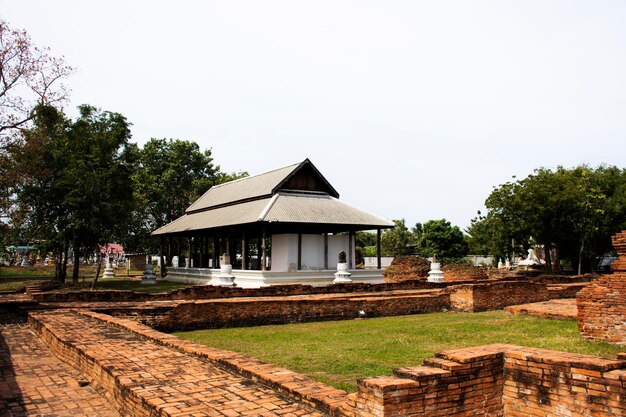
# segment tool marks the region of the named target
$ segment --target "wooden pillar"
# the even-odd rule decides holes
[[[301,270],[302,264],[302,234],[298,232],[297,251],[297,271]]]
[[[159,250],[159,254],[160,260],[159,258],[160,272],[160,278],[164,278],[165,274],[165,266],[163,254],[164,239],[161,235],[160,240]]]
[[[213,268],[219,268],[218,262],[219,256],[219,237],[215,236],[214,235],[212,239],[213,251]]]
[[[377,269],[381,269],[381,228],[377,229]]]
[[[348,235],[349,241],[348,250],[349,248],[348,255],[348,269],[352,269],[354,268],[353,243],[354,232],[353,231],[349,231]]]
[[[199,263],[198,267],[201,268],[205,267],[204,266],[203,264],[204,260],[203,252],[204,248],[204,237],[201,236],[199,239]]]
[[[190,236],[188,239],[188,249],[189,267],[191,267],[191,262],[193,258],[192,257],[192,239]],[[187,264],[186,265],[187,267]]]
[[[328,259],[328,233],[324,233],[324,269],[328,270],[329,266]]]
[[[192,238],[193,248],[193,253],[191,257],[190,256],[191,260],[190,267],[192,266],[194,267],[198,267],[196,260],[197,255],[198,251],[198,237],[194,237]]]
[[[167,264],[170,266],[172,266],[172,237],[168,235],[168,239],[167,258]]]
[[[266,232],[265,227],[262,231],[261,244],[261,271],[265,271],[266,269],[266,254],[267,256],[266,250],[267,252],[266,243]]]
[[[242,237],[242,270],[247,270],[248,268],[249,256],[248,249],[248,242],[247,237],[245,232],[243,232]]]

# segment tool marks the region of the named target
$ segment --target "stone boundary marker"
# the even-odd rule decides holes
[[[352,394],[330,387],[299,374],[240,354],[206,347],[162,333],[133,321],[88,311],[59,311],[30,314],[29,321],[56,355],[78,369],[88,378],[105,389],[123,414],[135,416],[206,416],[210,415],[293,416],[381,417],[422,416],[560,416],[583,417],[626,416],[626,358],[626,354],[620,355],[623,360],[610,360],[597,357],[500,344],[442,352],[424,362],[423,366],[397,368],[392,376],[359,379],[357,392]]]

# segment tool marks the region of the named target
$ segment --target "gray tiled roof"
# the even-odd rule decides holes
[[[172,222],[158,229],[151,234],[158,235],[206,229],[243,224],[252,223],[258,221],[261,214],[270,202],[271,198],[257,200],[243,203],[184,215]]]
[[[337,198],[339,195],[307,158],[305,161],[261,174],[244,178],[213,187],[189,207],[183,216],[153,232],[153,235],[160,235],[264,222],[270,222],[350,226],[365,229],[393,227],[393,223],[343,203]],[[305,168],[313,170],[313,174],[325,185],[320,188],[326,191],[279,191],[288,180]]]
[[[185,211],[188,213],[243,200],[247,200],[271,195],[273,190],[302,163],[298,163],[257,175],[244,178],[212,187]]]
[[[346,204],[338,199],[327,195],[321,195],[294,193],[279,193],[278,197],[264,217],[264,221],[274,221],[294,223],[307,223],[330,224],[382,227],[393,227],[395,223],[382,219],[379,217]]]
[[[394,223],[380,218],[374,215],[351,206],[329,195],[304,193],[284,193],[280,192],[272,197],[185,215],[173,222],[155,231],[152,235],[158,235],[230,226],[258,222],[269,222],[342,225],[357,226],[365,228],[393,227]]]

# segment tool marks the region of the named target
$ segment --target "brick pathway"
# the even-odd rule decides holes
[[[24,322],[15,317],[7,323],[7,313],[2,312],[4,323],[0,323],[0,416],[14,417],[21,416],[56,417],[72,416],[117,417],[121,416],[111,406],[108,400],[97,394],[91,386],[83,386],[85,381],[75,370],[56,358]]]
[[[577,310],[576,299],[558,299],[542,302],[517,305],[505,307],[505,311],[515,314],[526,314],[550,318],[565,319],[577,319]]]
[[[49,330],[62,347],[55,348],[63,352],[63,346],[70,347],[72,352],[78,351],[80,365],[88,378],[100,379],[99,383],[106,387],[114,387],[125,394],[118,399],[118,406],[134,415],[144,415],[146,409],[155,415],[190,416],[281,416],[285,417],[300,416],[320,416],[324,415],[296,402],[250,380],[215,367],[209,362],[172,348],[155,343],[127,330],[93,318],[67,311],[56,311],[45,313],[32,313],[39,324]]]

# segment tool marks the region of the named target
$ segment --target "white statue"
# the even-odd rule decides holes
[[[536,255],[534,249],[528,249],[528,254],[526,259],[524,260],[519,262],[518,265],[523,266],[528,266],[541,265],[540,261]]]

